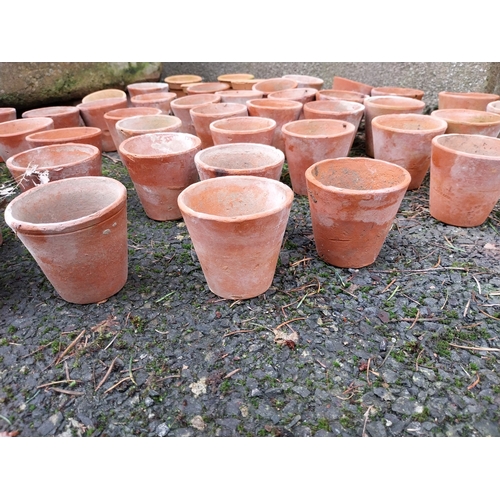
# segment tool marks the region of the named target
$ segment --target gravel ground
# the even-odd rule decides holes
[[[122,181],[128,189],[129,247],[129,278],[123,290],[103,303],[83,306],[70,304],[60,299],[25,248],[0,218],[4,241],[0,248],[0,434],[42,436],[500,436],[500,303],[500,205],[482,226],[466,229],[444,225],[430,217],[428,210],[428,177],[419,191],[408,192],[376,263],[360,270],[335,268],[321,261],[316,254],[306,196],[295,198],[272,288],[257,298],[241,301],[222,300],[209,291],[183,221],[156,222],[146,217],[127,173],[115,153],[103,155],[104,174]],[[363,135],[359,131],[351,156],[363,154]],[[282,181],[289,182],[285,171]]]

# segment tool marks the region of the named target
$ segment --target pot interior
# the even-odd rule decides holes
[[[154,133],[137,136],[129,139],[123,142],[120,147],[128,153],[135,155],[147,156],[170,155],[189,151],[200,145],[200,139],[193,135],[181,133]]]
[[[256,144],[231,144],[226,147],[215,147],[206,149],[200,152],[197,159],[205,164],[208,168],[228,170],[238,170],[259,169],[267,166],[274,165],[280,161],[284,161],[284,157],[281,151],[270,146],[261,145],[262,147]]]
[[[145,115],[143,116],[136,116],[120,120],[117,124],[117,126],[124,130],[131,130],[135,131],[146,130],[150,130],[172,126],[180,122],[177,117],[165,115]]]
[[[218,120],[210,125],[219,130],[236,131],[244,132],[265,130],[276,126],[276,121],[262,117],[234,117],[226,119]]]
[[[434,118],[428,115],[406,114],[395,114],[393,115],[382,115],[375,118],[374,121],[378,124],[389,129],[400,130],[434,130],[443,128],[443,124],[448,125],[440,119]]]
[[[44,169],[77,163],[86,160],[99,154],[97,148],[80,144],[61,144],[36,148],[26,151],[15,156],[12,161],[13,166],[27,169],[39,167]]]

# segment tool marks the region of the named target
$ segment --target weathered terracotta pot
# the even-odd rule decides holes
[[[335,90],[341,90],[352,91],[356,92],[370,96],[373,86],[368,85],[357,81],[348,79],[343,77],[335,76],[332,83],[332,88]]]
[[[158,115],[142,115],[134,116],[120,120],[116,123],[115,127],[121,144],[126,139],[137,136],[147,134],[165,132],[180,132],[182,124],[180,119],[176,117],[163,114]]]
[[[10,157],[6,163],[8,169],[20,188],[24,192],[41,184],[72,177],[95,176],[100,176],[102,172],[102,164],[101,151],[96,147],[88,144],[66,143],[33,148]]]
[[[290,89],[272,92],[267,95],[268,99],[285,99],[299,102],[303,105],[306,103],[314,101],[318,92],[318,90],[314,88],[304,87],[299,88]],[[299,119],[304,118],[303,109],[302,110]]]
[[[52,118],[55,129],[62,128],[78,127],[83,125],[83,121],[80,115],[79,109],[75,106],[54,106],[50,107],[46,107],[34,109],[26,111],[22,114],[22,118],[45,117]]]
[[[84,127],[72,127],[49,130],[34,133],[27,136],[26,139],[29,148],[33,148],[57,144],[73,143],[82,144],[88,144],[97,147],[102,153],[102,132],[100,128],[82,126]]]
[[[180,208],[208,285],[211,291],[222,298],[235,300],[255,297],[265,292],[272,283],[293,199],[293,192],[289,187],[279,181],[255,176],[229,176],[205,180],[190,186],[181,193],[178,200]]]
[[[100,128],[102,131],[102,148],[104,152],[115,151],[115,145],[107,124],[104,118],[105,114],[113,110],[127,107],[127,99],[124,92],[124,96],[86,101],[76,105],[79,109],[84,122],[87,126]]]
[[[89,94],[85,96],[82,100],[82,104],[83,103],[105,99],[112,99],[116,98],[120,99],[127,98],[126,94],[123,90],[119,89],[104,89]]]
[[[168,83],[160,82],[141,82],[139,83],[134,83],[127,85],[127,90],[130,97],[131,98],[139,95],[148,94],[159,92],[169,92],[169,87]]]
[[[493,113],[471,109],[440,109],[432,112],[431,116],[440,118],[446,121],[448,125],[446,133],[451,134],[478,134],[493,137],[497,137],[500,132],[500,115]]]
[[[213,146],[214,144],[210,128],[210,124],[215,121],[223,118],[227,118],[237,116],[243,117],[248,115],[247,105],[239,103],[209,103],[192,108],[190,112],[196,134],[201,139],[202,149]]]
[[[278,149],[268,145],[253,143],[236,143],[215,146],[208,148],[197,153],[195,157],[195,163],[201,180],[231,175],[250,175],[278,180],[280,180],[283,165],[285,158],[284,154]]]
[[[127,279],[127,233],[126,188],[119,181],[106,177],[77,177],[43,184],[21,194],[10,202],[5,211],[5,220],[34,258],[59,295],[66,301],[79,304],[96,303],[106,299],[115,294],[123,287]]]
[[[24,151],[30,148],[26,140],[27,136],[38,131],[49,130],[54,128],[53,122],[52,118],[42,117],[36,118],[25,118],[17,119],[0,123],[0,157],[6,161],[9,157]]]
[[[425,107],[425,103],[417,99],[395,96],[376,96],[374,97],[368,97],[364,100],[365,112],[365,150],[367,155],[373,157],[373,142],[371,122],[374,117],[387,114],[410,114],[408,113],[422,114]]]
[[[482,111],[486,111],[486,108],[489,103],[500,99],[500,96],[496,94],[475,92],[453,92],[443,91],[438,94],[438,109],[472,109]]]
[[[232,87],[232,82],[234,81],[247,80],[252,80],[254,79],[254,75],[250,74],[240,73],[236,73],[234,74],[225,74],[218,76],[217,80],[220,82],[227,83]]]
[[[186,86],[185,91],[187,95],[212,94],[218,91],[227,90],[231,88],[230,84],[222,82],[204,82],[202,83],[198,83]]]
[[[276,124],[275,120],[269,118],[254,116],[245,116],[243,117],[232,117],[214,121],[210,125],[210,129],[214,145],[237,143],[256,143],[260,144],[271,145],[274,137],[274,132],[276,128]]]
[[[282,126],[286,123],[298,120],[303,106],[300,102],[281,99],[271,99],[265,98],[261,99],[251,100],[247,102],[248,112],[250,116],[256,116],[265,117],[273,119],[276,123],[272,145],[285,153],[285,146],[282,131]]]
[[[342,100],[356,102],[362,104],[364,103],[364,99],[370,95],[368,95],[353,91],[342,90],[330,89],[326,89],[319,91],[316,97],[316,100]]]
[[[187,94],[184,92],[183,85],[198,83],[202,82],[203,78],[198,75],[172,75],[163,79],[169,86],[169,90],[176,93],[178,97],[185,97]]]
[[[305,176],[306,170],[313,164],[322,160],[347,156],[355,136],[356,131],[354,125],[345,121],[326,119],[305,119],[284,124],[282,130],[285,142],[285,153],[293,191],[300,195],[307,195],[307,188]]]
[[[11,107],[2,107],[4,108],[0,108],[0,123],[2,123],[6,121],[10,121],[15,120],[17,116],[16,109]],[[4,162],[5,161],[0,155],[0,162]]]
[[[394,95],[404,97],[412,98],[422,100],[424,95],[424,91],[418,89],[399,87],[374,87],[371,92],[371,96],[383,96]]]
[[[197,134],[193,124],[190,111],[193,107],[203,104],[213,103],[217,103],[221,101],[221,96],[216,94],[202,94],[198,95],[192,95],[178,98],[171,102],[171,108],[174,115],[181,119],[182,123],[181,129],[178,131],[195,135]]]
[[[341,268],[359,268],[372,264],[378,256],[392,224],[411,179],[410,174],[404,169],[394,164],[378,160],[360,157],[325,160],[312,165],[306,172],[306,176],[313,231],[316,247],[319,257],[328,263]]]
[[[294,80],[298,83],[298,88],[303,88],[305,87],[310,88],[314,88],[317,90],[321,90],[323,86],[324,82],[322,79],[316,77],[305,75],[284,75],[282,78]]]
[[[500,114],[500,100],[497,101],[489,102],[486,108],[486,111],[492,113]]]
[[[374,158],[396,164],[406,169],[411,174],[411,180],[408,190],[418,189],[430,167],[432,138],[445,133],[448,124],[443,120],[429,115],[407,114],[390,114],[376,117],[372,120],[372,127],[374,151]]]
[[[178,208],[177,199],[181,191],[191,184],[198,181],[198,173],[194,161],[195,154],[200,150],[201,142],[199,138],[190,134],[178,133],[153,133],[130,138],[122,142],[119,147],[119,152],[133,182],[140,201],[148,217],[160,221],[180,219],[182,216]]]
[[[500,139],[478,135],[458,134],[448,134],[435,137],[432,141],[430,180],[429,208],[431,216],[444,223],[456,226],[467,227],[474,227],[484,223],[500,198]]]
[[[114,144],[117,152],[121,140],[116,129],[116,123],[122,119],[134,116],[149,115],[158,115],[162,114],[162,111],[156,107],[138,107],[131,107],[114,110],[107,112],[104,116],[106,123]]]
[[[259,99],[263,97],[263,93],[259,91],[247,90],[228,90],[224,91],[219,91],[214,94],[221,96],[221,102],[226,103],[226,102],[239,103],[246,104],[247,101],[253,99]]]
[[[269,79],[265,79],[255,83],[251,89],[263,92],[265,98],[271,92],[296,88],[298,87],[298,83],[294,80],[283,78],[273,78]]]
[[[177,98],[177,94],[173,92],[155,92],[153,93],[136,95],[130,99],[132,107],[154,107],[159,109],[162,113],[167,114],[171,114],[171,102]]]
[[[324,100],[314,101],[304,104],[303,110],[305,119],[330,119],[343,120],[353,124],[357,132],[361,121],[364,115],[364,105],[353,101],[333,100],[326,99]]]

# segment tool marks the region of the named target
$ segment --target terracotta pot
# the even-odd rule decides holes
[[[181,191],[191,184],[198,181],[198,175],[194,160],[195,154],[200,150],[201,144],[200,139],[193,135],[181,133],[153,133],[130,138],[122,142],[119,147],[119,152],[132,180],[141,203],[148,217],[157,221],[174,220],[182,217],[177,204],[177,198]]]
[[[346,121],[353,124],[355,127],[356,133],[364,114],[364,105],[353,101],[335,100],[323,99],[325,100],[313,101],[305,104],[303,110],[305,119],[333,119]]]
[[[242,73],[237,73],[235,74],[225,74],[221,75],[216,79],[220,82],[227,83],[232,87],[232,82],[234,81],[247,80],[253,80],[255,75]]]
[[[302,88],[288,89],[269,93],[267,97],[269,99],[285,99],[299,102],[303,105],[309,102],[314,101],[318,92],[315,88],[300,87]],[[303,109],[302,110],[299,119],[304,118]]]
[[[313,231],[316,247],[319,257],[328,263],[341,268],[360,268],[372,264],[378,256],[392,224],[411,179],[410,174],[404,169],[394,164],[378,160],[360,157],[325,160],[312,165],[306,172],[306,176]]]
[[[139,83],[134,83],[127,85],[127,90],[130,97],[131,98],[139,95],[148,94],[159,92],[169,92],[169,87],[168,83],[160,82],[141,82]]]
[[[271,92],[296,88],[297,88],[299,83],[294,80],[283,78],[272,78],[270,79],[265,79],[255,83],[252,87],[252,90],[255,90],[263,92],[265,98]]]
[[[155,92],[148,94],[142,94],[132,97],[131,98],[131,106],[136,107],[154,107],[159,109],[162,113],[167,114],[171,114],[171,102],[178,97],[174,92]]]
[[[357,81],[337,76],[334,76],[332,84],[332,88],[335,90],[341,90],[352,91],[356,92],[370,96],[373,86],[368,85]]]
[[[496,94],[475,92],[453,92],[443,91],[438,94],[438,109],[470,109],[482,111],[486,111],[486,108],[489,103],[500,99],[500,96]]]
[[[430,115],[447,121],[448,126],[445,133],[452,134],[476,134],[493,137],[497,137],[500,132],[500,115],[493,113],[471,109],[440,109],[432,112]]]
[[[371,92],[371,96],[384,96],[393,95],[421,100],[423,99],[424,93],[422,90],[410,88],[396,87],[374,87]]]
[[[368,95],[353,91],[340,90],[330,89],[326,89],[318,92],[315,100],[342,100],[356,102],[360,104],[364,104],[364,99],[370,95]]]
[[[97,147],[102,153],[102,132],[100,128],[82,126],[84,127],[72,127],[56,129],[38,132],[28,135],[26,138],[29,148],[34,148],[44,146],[69,143],[88,144]]]
[[[285,158],[283,153],[278,149],[268,145],[253,143],[234,143],[215,146],[208,148],[197,153],[195,157],[195,163],[201,180],[231,175],[249,175],[268,178],[276,180],[280,180],[283,165]]]
[[[500,114],[500,100],[497,101],[489,102],[486,108],[486,111],[492,113]]]
[[[444,120],[427,115],[409,114],[392,114],[375,117],[372,121],[372,127],[374,151],[374,158],[396,164],[406,169],[411,174],[411,180],[408,190],[418,189],[430,167],[431,149],[432,139],[439,135],[444,134],[448,125]]]
[[[262,99],[251,100],[247,102],[248,112],[250,116],[257,116],[270,118],[274,120],[276,124],[272,145],[285,153],[285,146],[281,128],[284,124],[289,122],[298,120],[303,106],[302,104],[296,101],[292,101],[281,99],[270,99],[266,98]]]
[[[49,130],[54,128],[52,119],[45,117],[40,117],[36,118],[25,118],[17,119],[0,123],[0,157],[6,161],[9,157],[24,151],[30,148],[26,140],[27,136],[38,131]]]
[[[257,83],[264,81],[264,79],[250,79],[246,80],[234,80],[231,82],[231,86],[233,90],[253,90],[253,86]]]
[[[8,169],[22,191],[26,191],[41,184],[72,177],[95,176],[100,176],[102,164],[101,151],[96,147],[88,144],[66,143],[37,147],[17,154],[9,158],[6,163]]]
[[[210,124],[215,121],[223,118],[227,118],[237,116],[243,117],[248,115],[247,105],[239,103],[210,103],[194,107],[190,112],[196,134],[201,140],[202,148],[204,149],[214,145],[210,129]]]
[[[107,98],[83,102],[77,105],[83,118],[84,122],[87,126],[100,128],[102,131],[102,147],[103,151],[107,152],[116,150],[112,137],[107,124],[104,118],[104,115],[109,112],[116,109],[122,109],[127,107],[127,99],[125,95],[123,97]]]
[[[500,198],[500,139],[477,135],[459,134],[447,134],[435,137],[432,141],[430,176],[429,209],[432,217],[447,224],[464,227],[474,227],[484,223]]]
[[[298,83],[298,88],[314,88],[317,90],[321,90],[323,86],[324,82],[322,79],[316,77],[305,75],[284,75],[282,78],[294,80]]]
[[[140,115],[122,119],[117,122],[115,126],[120,143],[129,138],[141,135],[154,133],[167,132],[180,132],[181,126],[182,124],[180,119],[174,116],[161,114],[159,115]]]
[[[235,300],[255,297],[265,292],[272,283],[293,199],[293,191],[281,182],[265,178],[250,176],[229,176],[205,180],[187,187],[180,195],[178,202],[210,291],[223,298]]]
[[[177,94],[178,97],[183,97],[187,95],[184,91],[182,86],[188,84],[200,83],[203,80],[201,76],[197,75],[174,75],[167,77],[163,80],[169,84],[169,90]]]
[[[107,112],[104,116],[105,121],[108,128],[117,152],[120,144],[121,140],[116,129],[116,123],[122,119],[134,116],[154,115],[158,115],[162,114],[162,111],[156,107],[138,107],[123,108]]]
[[[204,83],[198,83],[191,85],[187,85],[185,88],[185,92],[187,95],[212,94],[218,91],[227,90],[232,87],[227,83],[221,82],[206,82]]]
[[[83,125],[83,121],[80,115],[79,109],[75,106],[54,106],[48,107],[34,109],[27,111],[22,114],[22,118],[45,117],[52,118],[55,129],[62,128],[78,127]]]
[[[181,129],[178,131],[195,135],[196,133],[191,117],[190,110],[194,107],[202,104],[217,103],[221,101],[221,96],[216,94],[202,94],[198,95],[194,95],[178,98],[171,102],[171,108],[174,115],[181,119],[182,123]]]
[[[126,189],[119,181],[106,177],[77,177],[43,184],[20,195],[10,202],[5,211],[5,220],[29,251],[59,295],[66,301],[79,304],[95,303],[106,299],[118,292],[124,285],[127,279],[127,232]]]
[[[115,99],[113,98],[123,99],[123,98],[127,99],[126,93],[122,90],[118,89],[104,89],[89,94],[85,96],[82,100],[82,104],[83,103],[105,99]]]
[[[0,107],[0,123],[2,123],[6,121],[10,121],[15,120],[17,116],[16,111],[16,109],[11,107]],[[0,155],[0,162],[4,162],[5,161]]]
[[[259,91],[247,90],[228,90],[224,91],[219,91],[214,94],[221,96],[221,102],[226,103],[226,102],[239,103],[246,104],[247,101],[253,99],[259,99],[263,97],[263,93]]]
[[[243,117],[232,117],[214,121],[210,125],[210,129],[214,145],[228,144],[233,143],[256,143],[260,144],[271,145],[274,137],[274,132],[276,128],[276,123],[273,119],[255,116],[245,116]]]
[[[371,120],[377,116],[388,114],[407,114],[411,113],[418,114],[422,114],[425,107],[425,103],[419,100],[410,98],[395,96],[378,96],[374,97],[368,97],[364,100],[365,110],[365,150],[367,155],[373,157],[373,142]]]
[[[285,142],[285,153],[292,185],[293,191],[300,195],[307,195],[307,188],[305,176],[306,170],[313,164],[322,160],[347,156],[353,141],[356,131],[354,125],[345,121],[325,119],[316,119],[308,120],[304,119],[285,124],[282,129]]]

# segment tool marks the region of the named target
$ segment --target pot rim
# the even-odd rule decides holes
[[[233,73],[229,74],[224,74],[217,76],[217,80],[221,82],[228,82],[242,80],[249,80],[254,79],[254,75],[250,74],[242,73]]]
[[[380,109],[392,109],[396,110],[401,109],[406,109],[423,110],[425,107],[425,103],[422,101],[417,99],[400,96],[372,96],[364,98],[364,104],[366,108],[367,104]],[[393,103],[387,103],[379,102],[385,100],[393,100]]]
[[[85,126],[83,127],[67,127],[55,129],[40,131],[29,134],[26,138],[27,141],[34,140],[40,140],[41,136],[49,133],[47,137],[43,137],[44,140],[66,140],[65,138],[55,137],[62,132],[66,131],[70,133],[75,131],[75,135],[70,137],[75,138],[82,136],[82,138],[89,138],[96,137],[102,134],[102,130],[97,127]],[[49,136],[54,135],[54,138]]]
[[[83,112],[88,111],[97,110],[102,108],[115,106],[123,103],[127,103],[127,97],[126,96],[122,97],[116,97],[106,98],[88,101],[79,103],[76,107]]]
[[[12,137],[28,135],[36,132],[41,131],[38,127],[46,127],[54,124],[53,119],[48,117],[33,117],[31,118],[22,118],[11,120],[4,122],[0,123],[0,137]],[[8,129],[13,122],[22,123],[26,124],[28,126],[23,130],[14,131],[9,133],[2,132],[2,129]],[[31,123],[32,127],[28,128]]]
[[[251,221],[276,214],[292,204],[294,197],[293,191],[285,184],[277,180],[249,175],[230,175],[227,176],[208,179],[192,184],[186,188],[179,194],[178,203],[180,210],[191,216],[199,219],[227,224],[231,224]],[[184,198],[192,191],[210,185],[207,183],[218,184],[239,183],[246,183],[250,184],[261,183],[272,183],[285,194],[285,199],[282,204],[270,209],[251,214],[238,216],[223,216],[204,213],[192,209],[184,202]]]
[[[137,83],[132,83],[127,85],[127,89],[130,88],[135,89],[139,89],[141,90],[147,88],[166,88],[168,87],[168,83],[164,82],[135,82]]]
[[[147,110],[144,116],[148,115],[156,115],[163,114],[159,108],[148,106],[129,107],[115,109],[109,111],[104,114],[104,119],[119,119],[128,118],[133,116],[137,116],[141,115],[141,111]],[[123,113],[123,116],[119,116]],[[129,116],[128,113],[132,113]]]
[[[438,97],[441,95],[446,97],[450,96],[451,97],[462,98],[466,99],[471,97],[474,98],[481,98],[488,99],[492,97],[496,97],[498,101],[500,99],[500,95],[492,93],[472,92],[459,92],[447,91],[443,91],[438,93]]]
[[[441,118],[449,123],[456,124],[465,124],[479,127],[480,128],[485,126],[498,125],[500,124],[500,115],[492,112],[461,108],[449,108],[447,109],[439,109],[432,112],[430,116],[435,116]],[[479,116],[493,119],[490,121],[480,122],[472,121],[468,121],[468,117],[473,117],[475,116],[479,117]],[[454,118],[452,114],[459,114],[459,113],[463,114],[465,118]],[[448,114],[452,115],[452,116],[444,118]]]
[[[120,99],[124,98],[127,99],[126,92],[120,89],[112,88],[107,89],[102,89],[88,94],[82,98],[82,103],[86,103],[93,102],[100,100],[110,99],[116,98]],[[106,93],[116,94],[116,97],[99,97],[102,95],[106,95]]]
[[[323,84],[324,80],[320,78],[312,76],[307,75],[293,74],[294,75],[291,74],[287,75],[283,75],[282,78],[294,80],[299,82],[300,83],[308,83]]]
[[[243,112],[248,110],[247,106],[242,103],[235,103],[231,102],[227,103],[218,102],[216,103],[209,103],[201,104],[191,108],[190,112],[192,116],[219,116],[224,117],[228,114],[232,114],[236,112]],[[213,106],[214,105],[221,105],[221,111],[211,111],[205,112],[205,107]]]
[[[365,99],[363,98],[370,97],[370,95],[368,94],[364,94],[364,93],[352,90],[348,90],[338,89],[330,88],[332,89],[323,89],[319,91],[318,92],[323,96],[329,97],[332,94],[345,94],[349,96],[360,98]],[[342,99],[334,96],[334,95],[330,97],[335,98]]]
[[[297,101],[290,100],[286,99],[273,99],[264,98],[260,99],[255,99],[246,101],[248,107],[252,106],[256,108],[263,109],[270,109],[274,110],[279,109],[292,109],[297,110],[303,107],[303,104]]]
[[[373,118],[372,123],[372,127],[376,126],[380,129],[397,132],[402,132],[409,135],[422,135],[428,133],[433,133],[444,128],[442,132],[444,134],[448,126],[447,121],[435,116],[410,113],[405,113],[403,114],[392,114],[380,115]],[[383,123],[383,122],[392,120],[395,117],[412,120],[418,122],[423,122],[434,123],[436,127],[425,129],[407,129],[398,127]]]
[[[124,140],[119,146],[119,152],[127,157],[140,158],[148,158],[163,157],[161,158],[170,157],[174,157],[183,154],[189,153],[201,147],[201,139],[195,135],[179,132],[153,132],[131,137]],[[141,154],[130,152],[127,148],[131,143],[146,139],[150,139],[152,136],[159,137],[166,137],[178,138],[181,136],[188,136],[194,145],[188,149],[180,151],[169,153]]]
[[[388,86],[382,86],[378,87],[374,87],[371,92],[376,91],[386,92],[395,91],[399,91],[411,93],[415,93],[423,96],[425,92],[419,89],[415,88],[406,87]]]
[[[302,119],[289,122],[282,126],[282,132],[287,135],[299,138],[313,138],[324,139],[335,138],[353,134],[356,130],[356,127],[351,123],[344,120],[323,118],[316,118],[312,119]],[[312,134],[308,134],[295,132],[289,129],[297,126],[304,125],[309,122],[317,123],[321,122],[325,122],[329,124],[342,124],[343,129],[331,134],[324,133]]]
[[[171,101],[177,98],[177,94],[173,92],[155,92],[149,93],[139,94],[130,98],[130,102],[135,103],[140,102],[138,103],[154,101],[162,102]]]
[[[189,109],[196,106],[208,103],[215,103],[220,102],[221,98],[220,95],[214,94],[192,94],[174,99],[171,103],[171,107],[175,109],[175,108],[184,109]],[[189,101],[193,100],[195,101],[200,98],[200,102],[189,103]]]
[[[349,113],[356,114],[360,112],[364,112],[365,106],[361,103],[354,101],[350,101],[342,99],[336,99],[338,100],[330,99],[325,99],[323,100],[317,100],[308,102],[304,104],[304,108],[308,107],[306,108],[316,111],[316,110],[321,111],[324,105],[327,109],[322,111],[328,111],[336,113]],[[334,106],[339,103],[348,104],[356,107],[355,109],[351,110],[338,111],[334,110],[329,110],[327,106]]]
[[[73,177],[50,182],[46,184],[41,184],[20,194],[9,203],[5,209],[5,219],[8,225],[17,233],[36,235],[54,235],[71,233],[77,231],[93,226],[100,220],[104,221],[116,214],[126,206],[126,202],[127,192],[125,186],[119,181],[109,177],[91,176],[86,177]],[[43,196],[50,196],[52,190],[57,190],[64,183],[68,184],[65,195],[69,196],[71,184],[86,184],[93,185],[92,191],[95,191],[95,184],[100,183],[105,186],[106,192],[113,188],[116,192],[116,199],[106,206],[90,214],[81,217],[60,222],[46,223],[34,223],[20,220],[14,217],[13,210],[18,203],[29,203],[30,197]]]
[[[154,131],[165,127],[169,127],[182,124],[182,121],[176,116],[160,114],[156,115],[150,114],[152,115],[138,115],[127,117],[117,121],[115,125],[117,130],[123,130],[129,132],[143,132],[144,134],[149,133],[154,133]],[[159,125],[155,127],[147,129],[141,128],[135,128],[134,125],[136,122],[139,123],[143,122],[142,118],[159,118],[166,123],[163,125]],[[146,125],[148,122],[146,119]],[[131,120],[132,124],[129,123]]]
[[[298,87],[293,89],[287,89],[270,92],[268,95],[268,99],[281,99],[296,100],[302,98],[307,98],[315,96],[318,92],[318,90],[311,87]],[[283,93],[300,94],[295,97],[281,97],[276,94],[285,94]]]
[[[233,116],[213,121],[209,126],[211,130],[215,129],[217,131],[222,133],[239,134],[244,134],[246,135],[253,132],[259,133],[276,129],[277,124],[275,120],[271,118],[258,116],[238,116],[236,117]],[[255,129],[242,129],[238,130],[220,127],[221,123],[234,122],[243,119],[247,122],[264,122],[267,124],[261,128]]]
[[[317,187],[325,191],[352,196],[363,197],[369,194],[387,194],[399,191],[410,184],[411,180],[411,174],[404,168],[398,165],[383,160],[361,157],[339,157],[341,158],[328,159],[322,160],[311,165],[305,172],[306,180],[310,182]],[[339,164],[344,162],[353,164],[363,162],[367,162],[375,165],[382,165],[402,173],[404,180],[394,185],[377,189],[352,189],[322,184],[312,173],[313,169],[318,166],[322,166],[329,163]]]
[[[48,117],[55,116],[59,117],[67,115],[79,114],[79,109],[75,106],[51,106],[47,107],[43,107],[31,109],[26,111],[22,113],[22,118],[39,117]]]
[[[470,158],[496,161],[500,161],[500,139],[488,136],[477,134],[465,134],[456,133],[452,134],[442,134],[437,136],[432,139],[432,148],[436,147],[449,153]],[[445,145],[440,141],[451,141],[455,137],[459,137],[465,140],[469,139],[473,140],[477,138],[478,142],[479,141],[495,144],[499,146],[499,151],[498,155],[487,155],[476,153],[470,153],[463,151]]]

